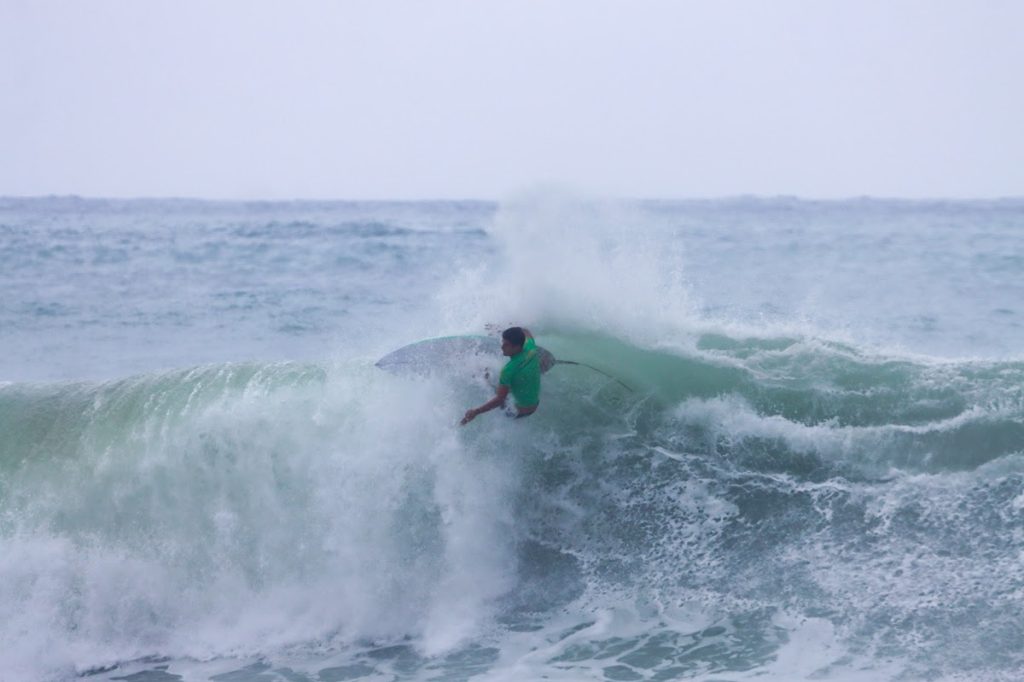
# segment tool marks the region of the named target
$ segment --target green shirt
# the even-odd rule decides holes
[[[536,406],[539,402],[541,370],[539,353],[532,338],[527,338],[521,352],[511,357],[501,372],[498,384],[508,386],[518,407],[527,408]]]

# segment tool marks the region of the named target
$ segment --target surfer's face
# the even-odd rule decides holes
[[[516,346],[506,339],[502,338],[501,348],[503,355],[511,357],[517,354],[522,351],[522,346]]]

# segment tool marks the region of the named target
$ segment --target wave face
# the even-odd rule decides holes
[[[971,358],[912,352],[850,333],[818,333],[813,320],[781,321],[769,314],[731,320],[691,282],[668,235],[689,221],[736,219],[747,232],[766,219],[746,203],[624,209],[533,197],[487,216],[484,248],[471,228],[452,232],[450,248],[468,261],[442,277],[431,262],[419,275],[432,286],[421,318],[396,290],[354,309],[360,322],[334,357],[214,362],[115,377],[1,384],[0,396],[0,679],[194,680],[519,679],[1016,679],[1024,668],[1024,532],[1024,361],[991,345]],[[448,357],[445,372],[402,377],[373,366],[380,353],[418,337],[482,328],[482,319],[531,319],[539,341],[559,358],[592,366],[558,365],[545,376],[541,410],[525,421],[485,414],[463,429],[455,426],[462,411],[487,399],[487,382]],[[388,214],[354,241],[394,240],[395,249],[422,250],[422,223],[439,221],[435,206],[403,207],[428,216],[411,227]],[[838,210],[851,224],[873,217],[880,207],[784,204],[802,220]],[[899,204],[884,215],[919,223],[932,210]],[[624,216],[644,223],[649,238],[615,236]],[[218,226],[225,207],[187,207]],[[953,346],[966,334],[959,328],[931,344]],[[262,215],[239,240],[267,229]],[[569,217],[589,228],[567,236]],[[383,308],[394,316],[373,327]],[[760,305],[754,293],[737,306]]]

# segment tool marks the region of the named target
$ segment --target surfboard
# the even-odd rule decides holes
[[[468,335],[466,336],[453,336],[422,340],[402,347],[382,357],[375,363],[377,367],[395,374],[424,376],[440,372],[464,371],[467,367],[472,370],[488,368],[503,360],[499,339],[493,337]],[[553,355],[544,348],[536,346],[540,355],[541,371],[545,373],[553,367],[557,362]]]
[[[502,355],[499,338],[475,335],[462,335],[421,340],[402,347],[382,357],[374,364],[378,367],[396,375],[425,376],[441,373],[446,374],[476,374],[486,370],[498,370],[505,359]],[[546,373],[557,364],[585,367],[607,377],[630,391],[630,387],[620,380],[593,366],[578,362],[556,359],[551,352],[540,346],[536,346],[539,353],[542,373]]]

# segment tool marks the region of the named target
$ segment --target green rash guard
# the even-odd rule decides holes
[[[521,352],[511,357],[501,372],[498,384],[508,386],[517,406],[521,408],[529,408],[538,405],[539,401],[541,372],[540,357],[532,337],[527,339]]]

